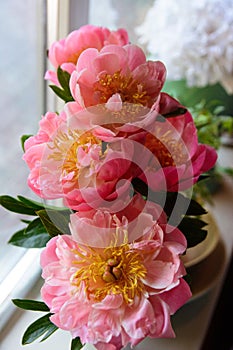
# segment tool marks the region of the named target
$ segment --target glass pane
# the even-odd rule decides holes
[[[0,15],[1,31],[1,36],[0,55],[1,59],[0,72],[1,79],[0,92],[1,97],[0,102],[1,115],[0,144],[0,176],[1,186],[0,193],[14,196],[19,195],[23,195],[34,198],[32,193],[27,186],[27,177],[29,172],[26,165],[22,159],[23,152],[21,148],[20,139],[21,135],[35,133],[42,110],[41,85],[42,68],[41,64],[44,53],[41,52],[41,41],[43,29],[43,19],[41,15],[44,2],[40,0],[30,1],[7,0],[9,1],[1,1]],[[23,227],[19,216],[13,213],[7,211],[0,207],[1,225],[0,264],[0,280],[4,277],[23,253],[25,249],[8,245],[7,242],[13,233]]]
[[[134,44],[138,44],[138,37],[135,28],[143,22],[148,11],[154,2],[154,0],[144,0],[146,1],[138,0],[126,0],[122,1],[116,0],[98,0],[98,7],[95,0],[90,0],[89,15],[89,23],[106,27],[113,30],[119,28],[123,28],[127,30],[131,41]],[[144,50],[147,49],[140,45]]]

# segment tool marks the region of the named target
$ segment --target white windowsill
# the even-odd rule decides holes
[[[0,330],[4,327],[15,310],[15,308],[11,300],[15,298],[24,298],[27,293],[32,289],[39,277],[41,271],[39,263],[40,251],[39,249],[29,249],[23,256],[15,266],[10,272],[0,285]]]

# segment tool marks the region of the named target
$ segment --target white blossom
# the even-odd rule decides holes
[[[201,87],[214,84],[219,83],[224,87],[228,94],[233,94],[233,0],[197,0],[193,1],[181,0],[155,0],[154,4],[148,12],[143,23],[135,29],[138,36],[139,43],[145,44],[149,53],[154,57],[163,61],[167,68],[168,79],[173,80],[185,79],[188,85]]]

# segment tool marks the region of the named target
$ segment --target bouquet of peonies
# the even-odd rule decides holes
[[[134,346],[146,338],[175,337],[170,318],[191,296],[190,286],[185,280],[186,270],[181,258],[187,249],[199,243],[206,237],[205,222],[202,218],[207,211],[192,198],[191,188],[216,164],[217,152],[210,146],[198,143],[197,132],[192,116],[188,110],[168,94],[161,92],[166,76],[166,68],[161,61],[148,61],[141,48],[128,42],[128,33],[122,29],[112,31],[101,27],[86,25],[72,32],[64,39],[54,43],[49,50],[49,59],[55,70],[46,72],[45,78],[52,82],[51,88],[64,102],[64,107],[59,113],[50,111],[41,118],[36,136],[22,136],[24,153],[23,158],[29,167],[28,186],[43,200],[39,202],[20,196],[16,198],[5,195],[0,197],[2,206],[11,211],[35,217],[31,220],[24,220],[26,227],[13,235],[9,242],[17,246],[43,248],[41,255],[42,276],[44,284],[41,290],[42,301],[18,299],[12,301],[20,308],[47,312],[27,328],[23,337],[23,344],[29,343],[42,336],[44,340],[59,328],[69,331],[72,337],[71,350],[81,349],[84,344],[91,343],[98,349],[114,350],[123,348],[128,344]],[[62,205],[51,205],[50,200],[62,199]]]

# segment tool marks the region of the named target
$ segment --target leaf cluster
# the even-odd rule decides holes
[[[221,138],[224,133],[228,133],[231,135],[233,132],[233,117],[228,115],[224,114],[225,107],[219,104],[219,101],[212,100],[207,104],[205,100],[201,100],[198,104],[190,108],[197,131],[197,135],[200,143],[206,144],[211,146],[218,151],[222,143],[222,139]],[[212,194],[221,187],[223,175],[233,176],[233,167],[220,167],[217,163],[213,168],[208,171],[208,178],[203,181],[196,183],[193,188],[193,198],[198,200],[205,201],[212,204]]]
[[[224,115],[224,107],[219,105],[215,106],[215,108],[212,108],[203,100],[196,105],[190,108],[198,134],[198,139],[200,143],[207,144],[213,147],[218,150],[221,145],[221,137],[224,131],[232,134],[233,130],[233,120],[232,116]],[[212,105],[214,102],[212,100]]]
[[[40,248],[44,247],[51,237],[61,234],[70,234],[69,225],[69,218],[71,211],[67,209],[49,206],[45,205],[22,196],[16,198],[6,195],[2,195],[0,198],[0,204],[7,210],[17,213],[35,217],[31,220],[22,220],[27,226],[13,234],[8,243],[26,248]]]

